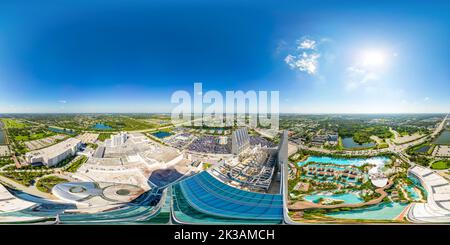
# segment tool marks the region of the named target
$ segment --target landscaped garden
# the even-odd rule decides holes
[[[30,186],[34,184],[35,179],[43,176],[49,174],[45,172],[39,172],[23,171],[19,172],[13,171],[8,171],[6,172],[2,172],[1,174],[6,177],[12,179],[17,182],[21,184],[26,186]]]
[[[53,187],[58,184],[61,183],[68,182],[68,180],[66,179],[54,176],[47,176],[49,177],[45,177],[38,180],[36,184],[36,188],[41,191],[46,193],[50,193]]]
[[[81,156],[79,159],[74,162],[66,169],[65,170],[65,171],[75,173],[81,165],[87,161],[87,157],[85,156]]]

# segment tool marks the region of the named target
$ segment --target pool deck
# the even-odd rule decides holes
[[[356,208],[380,203],[387,195],[387,193],[383,190],[390,188],[393,184],[394,183],[393,179],[390,179],[387,185],[381,188],[376,189],[375,192],[381,194],[381,196],[377,198],[371,200],[367,202],[361,203],[356,203],[352,204],[346,203],[331,205],[324,205],[316,203],[314,203],[306,201],[298,201],[292,204],[288,205],[288,209],[292,211],[299,211],[307,209],[326,209],[343,208],[347,207]]]

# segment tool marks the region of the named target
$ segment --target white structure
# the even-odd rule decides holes
[[[133,200],[143,193],[145,192],[145,190],[135,185],[111,183],[99,182],[68,182],[66,183],[62,183],[55,185],[52,189],[52,194],[65,202],[77,204],[78,208],[95,207],[102,207],[106,205],[112,205],[116,204],[127,203]]]
[[[105,142],[107,146],[115,147],[123,145],[127,140],[128,138],[128,136],[126,132],[121,132],[115,135],[111,135],[111,139],[110,139]]]
[[[250,147],[250,144],[248,132],[246,128],[241,128],[236,130],[235,130],[232,135],[232,153],[236,155],[240,154],[243,151]]]
[[[368,171],[369,177],[370,180],[373,185],[379,188],[381,188],[387,185],[388,183],[388,179],[384,173],[380,170],[382,166],[384,166],[384,164],[382,165],[377,165],[373,167]]]
[[[70,138],[66,140],[49,147],[42,149],[30,152],[25,154],[25,158],[27,162],[31,164],[34,163],[42,163],[47,166],[53,166],[57,164],[61,161],[70,156],[74,156],[81,145],[81,140],[74,138]]]
[[[226,145],[228,141],[228,137],[224,136],[220,136],[219,139],[219,144],[224,145]]]
[[[419,179],[422,185],[426,189],[427,195],[427,203],[413,203],[408,213],[408,219],[413,222],[422,223],[450,223],[450,182],[434,171],[424,167],[419,166],[415,166],[409,170],[409,173],[413,175]]]
[[[286,131],[283,131],[281,136],[280,138],[280,142],[278,148],[278,166],[287,165],[288,161],[288,131],[284,130]]]
[[[34,222],[46,219],[45,217],[34,216],[30,214],[12,215],[10,213],[23,210],[34,207],[36,203],[20,199],[11,194],[1,183],[0,185],[0,224],[4,223],[19,222],[29,222],[33,221]]]
[[[114,140],[108,140],[103,147],[101,144],[97,150],[98,152],[101,148],[102,153],[90,158],[79,168],[76,174],[82,179],[86,181],[105,182],[110,182],[135,185],[140,187],[145,190],[149,190],[150,188],[148,179],[152,172],[159,169],[164,169],[177,166],[186,166],[192,162],[184,158],[184,154],[174,148],[169,147],[157,144],[152,141],[145,135],[141,133],[121,133],[112,138],[116,139],[120,145],[111,146]],[[126,135],[126,141],[124,136],[122,135]]]

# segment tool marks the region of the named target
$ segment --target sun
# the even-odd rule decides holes
[[[363,52],[362,53],[362,58],[361,56],[362,62],[362,64],[365,66],[381,66],[385,63],[386,57],[383,51],[377,50],[367,50]]]

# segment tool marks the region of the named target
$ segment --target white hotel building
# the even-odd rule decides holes
[[[81,140],[74,138],[69,138],[69,139],[46,148],[26,153],[25,158],[27,162],[31,164],[40,162],[47,166],[53,166],[57,164],[61,161],[70,156],[74,156],[81,145]]]

